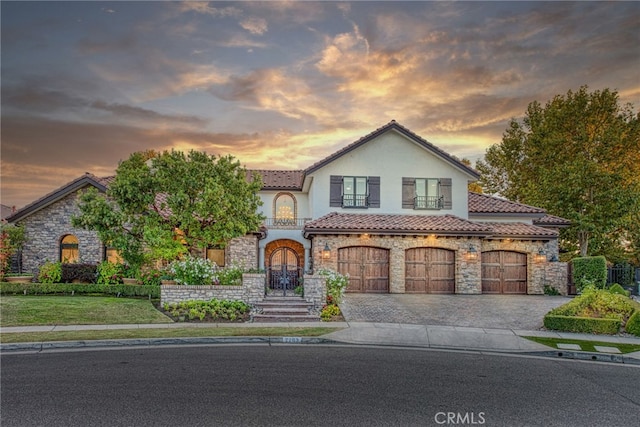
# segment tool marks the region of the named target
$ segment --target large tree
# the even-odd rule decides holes
[[[247,181],[247,171],[231,156],[217,158],[198,151],[191,151],[187,154],[179,151],[172,151],[159,154],[151,152],[133,154],[118,166],[114,180],[110,184],[105,195],[93,190],[86,191],[81,195],[79,206],[80,214],[73,218],[74,226],[97,231],[99,238],[120,252],[125,261],[135,267],[152,260],[172,258],[187,250],[195,253],[212,246],[223,247],[233,238],[258,230],[264,218],[257,212],[261,202],[257,194],[262,185],[259,176]]]
[[[640,240],[637,223],[640,206],[640,114],[634,113],[632,104],[620,105],[617,92],[607,89],[591,92],[584,85],[578,91],[556,96],[543,107],[537,102],[530,103],[522,121],[512,119],[503,135],[501,143],[492,146],[487,150],[484,161],[479,161],[476,166],[482,175],[480,182],[486,192],[502,195],[513,200],[542,207],[550,213],[572,220],[572,226],[561,234],[566,245],[573,246],[583,256],[590,254],[604,254],[615,259],[638,255]]]

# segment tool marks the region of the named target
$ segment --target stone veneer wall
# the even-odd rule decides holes
[[[26,242],[22,252],[23,272],[37,274],[39,267],[47,261],[60,261],[60,243],[63,236],[70,234],[74,235],[78,238],[80,261],[84,263],[96,263],[102,261],[104,256],[104,247],[95,232],[75,228],[71,227],[71,216],[80,213],[77,204],[77,192],[67,195],[67,196],[57,202],[34,213],[25,218],[17,223],[24,226]]]
[[[332,235],[315,237],[313,249],[314,268],[328,268],[338,271],[338,249],[351,246],[368,246],[389,249],[389,287],[390,293],[405,293],[405,251],[410,248],[425,247],[430,247],[454,250],[456,263],[455,272],[455,292],[461,294],[481,294],[481,264],[480,259],[473,261],[468,261],[465,257],[470,245],[474,246],[479,253],[480,238],[455,238],[428,236],[370,236],[366,237],[362,235]],[[329,245],[331,252],[331,258],[326,260],[322,258],[322,253],[325,243]]]
[[[543,282],[559,291],[561,295],[568,295],[568,263],[564,262],[553,262],[544,264],[544,273]]]
[[[548,258],[557,254],[557,244],[556,240],[548,241],[501,239],[489,239],[424,236],[395,236],[333,235],[329,236],[319,236],[315,238],[312,254],[315,268],[329,268],[338,271],[338,249],[351,246],[368,246],[389,249],[389,293],[405,293],[405,250],[422,246],[455,250],[455,294],[482,294],[481,275],[481,252],[493,250],[507,250],[527,253],[527,294],[543,294],[545,283],[552,285],[566,295],[566,271],[563,280],[561,263],[535,262],[534,256],[542,249]],[[478,251],[478,260],[467,260],[465,255],[471,245]],[[332,257],[326,260],[321,257],[325,243],[329,245]]]
[[[327,289],[326,288],[326,281],[325,277],[318,275],[305,275],[303,284],[304,288],[304,298],[307,302],[312,303],[315,309],[321,309],[326,302]]]
[[[207,301],[214,298],[221,300],[238,300],[243,301],[249,304],[254,304],[264,299],[265,285],[265,274],[243,274],[243,284],[240,286],[221,286],[207,285],[197,286],[175,285],[161,285],[161,303],[175,303],[190,300],[196,300]]]
[[[245,268],[259,268],[258,263],[258,237],[254,235],[247,235],[235,238],[231,240],[225,249],[225,263],[227,266],[237,264]]]

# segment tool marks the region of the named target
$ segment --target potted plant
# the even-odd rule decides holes
[[[12,274],[5,274],[3,278],[3,281],[7,282],[16,283],[28,283],[32,281],[34,276],[33,274],[32,274],[10,273]]]
[[[176,283],[175,278],[175,274],[173,273],[167,268],[168,269],[163,270],[160,278],[161,280],[161,285],[175,285]]]
[[[137,278],[139,274],[138,270],[129,265],[122,265],[122,281],[125,285],[129,285],[140,284]]]

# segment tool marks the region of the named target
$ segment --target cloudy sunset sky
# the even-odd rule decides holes
[[[219,155],[232,154],[249,168],[302,169],[393,119],[453,155],[478,160],[489,145],[499,142],[510,118],[523,116],[529,102],[543,102],[586,84],[592,90],[607,88],[618,91],[621,101],[640,108],[640,2],[162,2],[1,2],[1,203],[21,207],[88,171],[100,176],[113,174],[119,160],[138,150],[195,149]]]

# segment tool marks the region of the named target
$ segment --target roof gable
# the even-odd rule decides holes
[[[66,196],[80,189],[88,186],[92,186],[96,188],[101,192],[105,192],[109,183],[113,180],[113,177],[101,178],[87,172],[83,175],[57,189],[26,206],[20,209],[6,219],[8,222],[13,223],[18,221],[60,200]]]
[[[305,169],[304,172],[307,175],[312,173],[352,151],[385,133],[391,131],[395,131],[409,139],[452,166],[460,170],[466,174],[472,179],[479,179],[479,173],[473,169],[434,145],[393,120],[384,126],[379,128],[367,135],[352,143]]]

